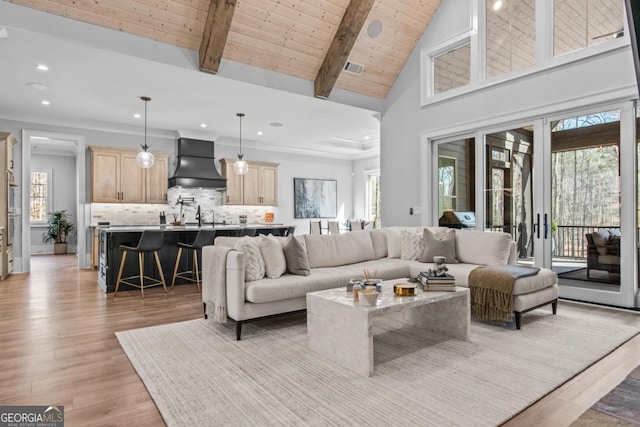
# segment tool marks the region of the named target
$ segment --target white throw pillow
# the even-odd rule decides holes
[[[245,282],[254,281],[262,279],[265,274],[265,263],[263,258],[256,238],[245,236],[238,240],[235,245],[235,249],[244,253],[245,257]]]
[[[422,229],[412,229],[406,229],[401,231],[401,240],[402,242],[400,258],[403,260],[416,260],[421,258],[424,250],[423,233]]]
[[[287,266],[282,245],[278,239],[270,234],[267,236],[260,236],[259,243],[260,251],[264,260],[266,277],[273,279],[277,278],[286,272]]]

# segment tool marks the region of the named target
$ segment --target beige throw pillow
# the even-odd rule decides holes
[[[423,238],[423,251],[419,259],[422,262],[433,262],[434,256],[442,256],[446,257],[446,263],[451,264],[455,264],[459,263],[456,257],[456,247],[455,230],[449,230],[441,235],[436,235],[428,229],[424,229]]]
[[[303,245],[294,235],[290,235],[287,239],[283,246],[283,250],[286,261],[286,267],[288,272],[292,274],[307,276],[310,274],[310,266],[305,247]]]
[[[259,245],[261,253],[265,263],[265,271],[266,277],[273,279],[277,278],[286,272],[286,267],[287,267],[282,245],[278,239],[272,235],[264,236],[264,235],[259,238]]]
[[[246,236],[237,240],[235,244],[235,249],[244,253],[245,257],[245,281],[249,282],[259,280],[263,278],[265,274],[265,263],[263,258],[256,238]]]
[[[401,251],[400,258],[403,260],[416,260],[420,258],[424,250],[423,241],[423,237],[420,229],[405,229],[401,231]]]

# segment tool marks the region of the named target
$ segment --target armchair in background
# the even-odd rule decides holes
[[[590,270],[600,270],[612,273],[620,273],[620,233],[619,229],[609,229],[596,231],[585,235],[587,242],[587,277],[590,278]]]

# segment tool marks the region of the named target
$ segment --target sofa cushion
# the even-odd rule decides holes
[[[443,234],[437,234],[425,227],[423,235],[423,251],[418,259],[420,262],[433,262],[434,256],[445,256],[447,264],[457,264],[455,230],[448,230]]]
[[[294,275],[308,276],[310,273],[310,268],[306,250],[304,246],[299,239],[292,235],[287,237],[283,247],[283,251],[286,261],[286,267],[288,272]]]
[[[310,268],[330,267],[356,263],[363,261],[375,259],[375,253],[369,230],[361,230],[337,235],[304,235]]]
[[[240,238],[241,237],[223,236],[219,236],[214,238],[214,245],[215,245],[234,248],[236,243]]]
[[[351,277],[361,277],[365,269],[372,271],[377,270],[380,278],[389,279],[403,277],[408,277],[409,270],[405,262],[395,259],[384,259],[372,260],[348,265],[313,269],[311,275],[304,277],[286,274],[275,280],[264,279],[252,282],[246,284],[245,297],[247,301],[254,303],[265,303],[295,298],[303,297],[309,292],[340,287],[344,287]]]
[[[265,263],[260,250],[257,239],[250,237],[242,237],[237,240],[235,244],[235,249],[244,253],[245,255],[245,281],[249,282],[261,279],[265,276]]]
[[[496,232],[487,232],[471,230],[457,230],[455,234],[456,236],[456,243],[457,257],[459,262],[464,263],[482,265],[507,265],[509,258],[512,239],[508,233]]]
[[[388,258],[401,258],[402,242],[402,231],[405,230],[414,231],[421,236],[425,227],[410,227],[393,226],[383,228],[386,238],[388,254],[387,255]],[[441,232],[443,233],[449,229],[445,227],[426,227],[435,233]]]
[[[409,229],[405,229],[401,231],[401,253],[400,258],[403,260],[415,260],[420,258],[424,250],[423,233],[422,229],[411,228]]]
[[[402,241],[401,232],[404,228],[402,227],[389,227],[383,229],[385,233],[387,242],[388,258],[400,258],[401,254]]]
[[[383,229],[373,229],[369,231],[370,235],[373,245],[375,255],[375,259],[379,259],[382,258],[387,257],[388,253],[387,244],[387,240],[385,232]]]
[[[281,242],[275,237],[271,235],[265,236],[264,235],[259,237],[259,243],[260,251],[265,263],[265,274],[267,278],[274,279],[279,277],[287,271],[287,267],[286,260]]]

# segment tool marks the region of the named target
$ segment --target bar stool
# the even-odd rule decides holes
[[[115,291],[114,298],[117,294],[120,283],[139,288],[141,292],[142,299],[144,299],[144,288],[155,286],[162,284],[166,294],[167,289],[158,255],[158,250],[162,249],[164,233],[163,231],[158,231],[144,230],[136,247],[124,245],[120,245],[120,250],[123,251]],[[138,253],[139,269],[139,275],[130,276],[122,279],[123,270],[128,252],[134,252]],[[144,275],[144,266],[145,254],[149,252],[153,252],[161,280]],[[133,283],[128,280],[139,278],[139,283]],[[145,286],[145,278],[151,282]]]
[[[198,251],[202,249],[203,246],[213,244],[214,237],[216,232],[213,230],[199,230],[193,243],[189,244],[181,242],[177,242],[178,250],[172,280],[171,289],[173,289],[175,284],[176,278],[180,278],[196,284],[197,286],[197,291],[200,291],[200,282],[201,272],[198,265]],[[192,269],[178,272],[179,265],[183,249],[190,250],[192,251]],[[189,275],[192,277],[187,277]]]

